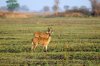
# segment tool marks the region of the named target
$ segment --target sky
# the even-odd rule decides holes
[[[26,5],[29,9],[31,11],[38,11],[42,10],[44,6],[49,6],[51,9],[54,4],[54,0],[18,0],[18,2],[22,7],[22,5]],[[66,5],[67,5],[71,8],[75,6],[79,7],[84,6],[88,7],[86,8],[91,8],[91,4],[90,4],[89,0],[58,0],[60,1],[59,6],[61,10],[64,10],[63,6],[64,7]],[[0,0],[0,8],[2,6],[6,6],[6,3],[5,2],[6,0]]]

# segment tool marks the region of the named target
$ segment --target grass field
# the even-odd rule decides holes
[[[71,18],[65,17],[67,18],[62,17],[52,18],[43,18],[39,17],[37,18],[33,17],[35,18],[19,19],[0,19],[0,66],[100,66],[100,18],[98,17],[99,18],[94,17],[82,18],[76,17],[78,18],[69,17]],[[37,31],[43,31],[47,30],[48,27],[52,27],[53,29],[52,40],[48,46],[48,52],[43,52],[43,49],[41,45],[38,45],[35,52],[32,52],[31,49],[31,41],[34,36],[33,33]]]

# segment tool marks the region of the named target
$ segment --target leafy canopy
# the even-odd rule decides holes
[[[7,7],[9,11],[13,11],[17,8],[19,7],[19,2],[18,4],[17,0],[7,0],[6,3],[7,3]]]

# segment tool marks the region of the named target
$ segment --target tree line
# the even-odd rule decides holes
[[[73,7],[73,9],[72,10],[68,10],[69,6],[64,6],[65,10],[65,14],[67,12],[72,12],[70,11],[76,12],[80,12],[87,15],[98,16],[100,16],[100,0],[89,0],[91,4],[92,10],[90,12],[89,9],[84,6],[80,7],[82,8]],[[59,5],[59,0],[55,0],[55,6],[54,4],[55,9],[54,12],[55,10],[55,14],[56,16],[59,12],[58,13]]]
[[[100,0],[89,0],[91,4],[92,9],[91,10],[84,6],[78,7],[75,6],[71,9],[70,10],[68,5],[65,5],[64,7],[64,12],[62,13],[66,14],[64,13],[74,12],[78,12],[86,15],[99,16],[100,14]],[[2,9],[6,9],[11,12],[19,10],[25,11],[29,11],[29,9],[26,5],[22,6],[20,6],[20,4],[16,1],[18,0],[6,0],[7,6],[8,7],[3,8],[5,7],[1,7]],[[54,4],[52,8],[52,9],[54,13],[54,15],[58,16],[59,15],[59,11],[60,7],[59,6],[60,0],[54,0]],[[46,15],[48,15],[50,11],[50,7],[48,6],[44,6],[43,8],[43,12],[44,11]]]

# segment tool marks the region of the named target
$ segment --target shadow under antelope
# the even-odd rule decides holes
[[[47,51],[48,44],[50,43],[51,39],[52,29],[51,28],[47,28],[49,29],[45,32],[35,32],[34,34],[34,38],[32,40],[32,45],[31,50],[34,50],[34,52],[38,44],[41,44],[43,46],[43,50],[45,47],[45,51]]]

